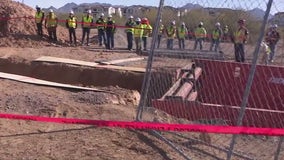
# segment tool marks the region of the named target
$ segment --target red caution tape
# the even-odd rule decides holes
[[[139,122],[129,122],[115,121],[93,120],[84,119],[62,118],[54,118],[34,116],[25,115],[7,114],[0,114],[0,118],[4,119],[25,120],[44,122],[70,124],[93,125],[99,127],[112,127],[130,129],[156,130],[163,131],[167,131],[190,132],[198,132],[207,133],[230,134],[246,134],[255,135],[278,136],[284,136],[284,129],[270,128],[261,128],[245,127],[223,126],[210,126],[206,125],[182,124],[167,124],[161,123]]]

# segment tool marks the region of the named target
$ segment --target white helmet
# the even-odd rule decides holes
[[[110,14],[109,13],[108,18],[112,18],[112,15]]]
[[[49,11],[49,13],[53,13],[54,12],[51,8]]]
[[[100,17],[104,17],[104,13],[102,13],[101,12]]]
[[[203,22],[200,22],[199,25],[203,26]]]
[[[74,10],[73,12],[71,9],[70,14],[74,14]]]
[[[185,23],[183,21],[181,25],[184,26],[185,26]]]
[[[133,19],[134,18],[131,14],[131,16],[129,16],[129,19]]]
[[[274,23],[273,28],[278,28],[278,26],[279,25],[275,24]]]
[[[172,21],[171,24],[174,25],[176,24],[175,21]]]
[[[40,9],[40,6],[36,5],[36,9]]]
[[[141,22],[141,20],[138,16],[138,18],[136,18],[136,22]]]
[[[215,26],[219,27],[220,25],[220,23],[218,21],[215,25]]]
[[[90,10],[88,10],[87,13],[90,14],[93,12]]]

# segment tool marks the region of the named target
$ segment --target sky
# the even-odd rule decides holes
[[[179,7],[184,5],[188,3],[199,4],[206,7],[210,7],[231,8],[235,9],[237,8],[248,9],[252,9],[257,7],[262,9],[265,10],[267,1],[269,0],[165,0],[165,5],[171,5],[169,6]],[[58,8],[63,6],[67,3],[69,3],[73,2],[77,4],[86,3],[92,3],[96,2],[103,3],[108,3],[114,5],[124,5],[128,6],[133,5],[141,5],[158,6],[160,1],[158,0],[43,0],[39,1],[31,0],[17,0],[15,1],[23,2],[27,5],[28,5],[34,8],[37,4],[38,5],[43,8],[47,8],[51,6]],[[271,9],[271,13],[274,14],[278,12],[284,12],[284,0],[274,0],[274,1],[273,5]]]

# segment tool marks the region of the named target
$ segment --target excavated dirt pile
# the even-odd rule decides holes
[[[46,38],[41,38],[36,35],[36,26],[34,20],[35,9],[18,2],[15,2],[11,0],[1,0],[0,5],[0,46],[15,47],[36,47],[42,45],[43,43],[47,43]],[[58,28],[58,39],[63,43],[67,38],[67,30],[60,25]],[[46,29],[44,29],[45,35],[47,34]]]

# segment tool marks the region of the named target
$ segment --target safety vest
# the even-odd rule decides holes
[[[131,28],[127,28],[125,31],[125,32],[129,32],[133,33],[134,32],[134,28],[133,27],[135,26],[135,22],[133,21],[129,21],[126,23],[126,27],[130,27]]]
[[[57,19],[55,14],[53,13],[50,15],[48,15],[46,20],[47,22],[47,27],[55,27],[57,24]]]
[[[198,27],[197,29],[196,27],[195,33],[195,37],[198,38],[206,38],[206,35],[207,33],[204,27]]]
[[[243,44],[247,37],[247,30],[242,28],[240,29],[234,33],[234,39],[235,43]]]
[[[92,20],[93,22],[93,17],[91,16],[86,17],[88,16],[84,16],[83,19],[83,28],[90,28],[91,26]]]
[[[143,36],[144,37],[148,37],[149,35],[152,31],[152,26],[149,24],[142,24],[144,29]]]
[[[42,21],[43,15],[44,15],[42,11],[38,12],[36,12],[35,17],[36,24],[37,23],[41,23]]]
[[[181,38],[185,38],[186,34],[187,34],[186,31],[187,29],[184,27],[180,27],[178,30],[178,37]]]
[[[159,35],[162,35],[164,32],[164,25],[162,23],[159,28]]]
[[[69,17],[68,22],[69,29],[70,28],[76,28],[76,21],[77,21],[76,17]]]
[[[100,18],[96,21],[97,26],[98,24],[97,29],[101,30],[99,29],[105,29],[105,27],[106,21]]]
[[[138,24],[140,25],[135,26],[134,31],[134,37],[142,37],[144,32],[144,27],[146,26],[142,24]]]
[[[220,37],[221,35],[220,30],[216,29],[215,29],[212,34],[212,39],[216,40],[222,38]]]
[[[167,28],[168,38],[170,39],[174,39],[176,35],[176,30],[175,26],[170,26]]]
[[[106,28],[106,32],[115,32],[116,29],[115,22],[114,20],[108,20],[106,24],[107,24]]]

